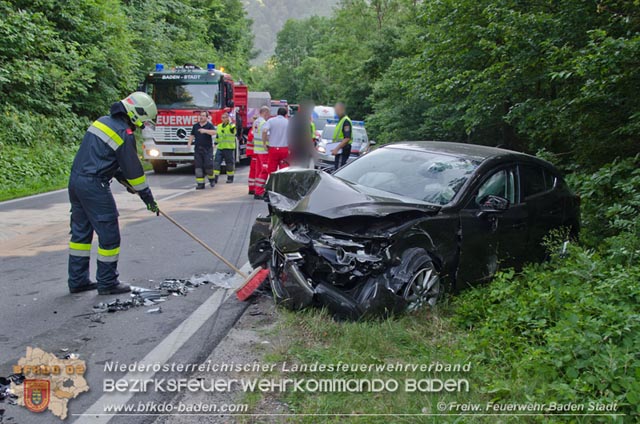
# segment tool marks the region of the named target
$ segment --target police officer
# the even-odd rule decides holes
[[[344,103],[340,102],[335,105],[335,111],[339,118],[339,121],[334,130],[333,137],[333,143],[339,143],[331,152],[335,157],[334,168],[337,169],[345,165],[351,153],[352,135],[352,123],[350,119],[346,114],[346,107]]]
[[[215,181],[217,184],[220,173],[222,160],[224,159],[226,165],[227,183],[232,183],[234,179],[235,160],[236,140],[236,127],[230,120],[229,114],[226,112],[222,114],[222,122],[216,127],[217,139],[217,149],[215,157],[214,169]]]
[[[207,175],[210,185],[213,189],[215,185],[213,157],[213,138],[216,134],[215,127],[208,120],[210,114],[206,111],[199,112],[199,122],[193,125],[191,133],[188,142],[189,148],[195,139],[194,157],[194,161],[196,185],[196,189],[205,189],[205,175]]]
[[[146,93],[135,92],[111,106],[110,115],[99,118],[88,129],[73,162],[68,189],[71,206],[71,237],[69,255],[68,284],[71,294],[96,289],[100,295],[109,295],[129,292],[131,287],[118,281],[117,265],[120,247],[120,236],[118,222],[118,211],[110,187],[111,180],[115,178],[131,192],[137,193],[152,212],[159,214],[159,208],[146,181],[145,175],[137,153],[134,129],[145,127],[146,123],[153,124],[158,112],[154,102]],[[91,245],[94,230],[97,234],[99,242],[97,265],[97,285],[89,280],[89,266]]]

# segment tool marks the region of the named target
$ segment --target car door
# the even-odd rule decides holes
[[[553,229],[561,227],[564,221],[565,198],[562,192],[557,186],[558,178],[545,168],[536,164],[519,164],[518,168],[522,203],[527,208],[529,233],[528,242],[528,260],[535,261],[545,259],[546,251],[543,244],[544,238]]]
[[[460,212],[460,251],[458,269],[456,281],[458,288],[491,278],[499,268],[519,266],[526,249],[527,239],[528,212],[526,206],[519,203],[519,197],[516,166],[507,166],[488,172],[486,176],[477,186],[465,207]],[[509,200],[509,207],[505,210],[499,212],[483,213],[479,201],[489,195],[497,196]]]

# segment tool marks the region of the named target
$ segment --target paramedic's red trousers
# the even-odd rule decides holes
[[[280,147],[276,148],[272,147],[269,147],[268,154],[269,157],[268,162],[268,173],[270,174],[280,169],[287,168],[289,165],[288,161],[289,159],[289,149],[286,147]]]
[[[251,193],[255,192],[257,186],[257,182],[256,180],[259,174],[258,161],[257,155],[251,153],[250,160],[250,167],[248,180],[248,184],[249,192]]]
[[[256,158],[256,167],[255,190],[255,195],[262,195],[266,192],[264,187],[269,174],[268,169],[268,158],[269,154],[265,153],[266,154],[255,154],[251,159]]]

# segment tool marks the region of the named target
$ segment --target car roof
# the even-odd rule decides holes
[[[440,153],[475,160],[482,162],[488,159],[503,157],[519,157],[544,162],[539,159],[527,154],[510,150],[495,147],[466,143],[462,143],[435,141],[401,141],[380,146],[385,148],[419,150],[427,152]]]

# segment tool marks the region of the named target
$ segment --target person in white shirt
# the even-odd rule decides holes
[[[266,176],[264,170],[261,170],[260,179],[266,181],[268,177],[271,173],[289,166],[288,129],[287,108],[279,108],[277,112],[277,116],[268,120],[262,127],[262,139],[267,147],[268,153]],[[264,194],[264,190],[256,190],[255,198],[263,198]]]

